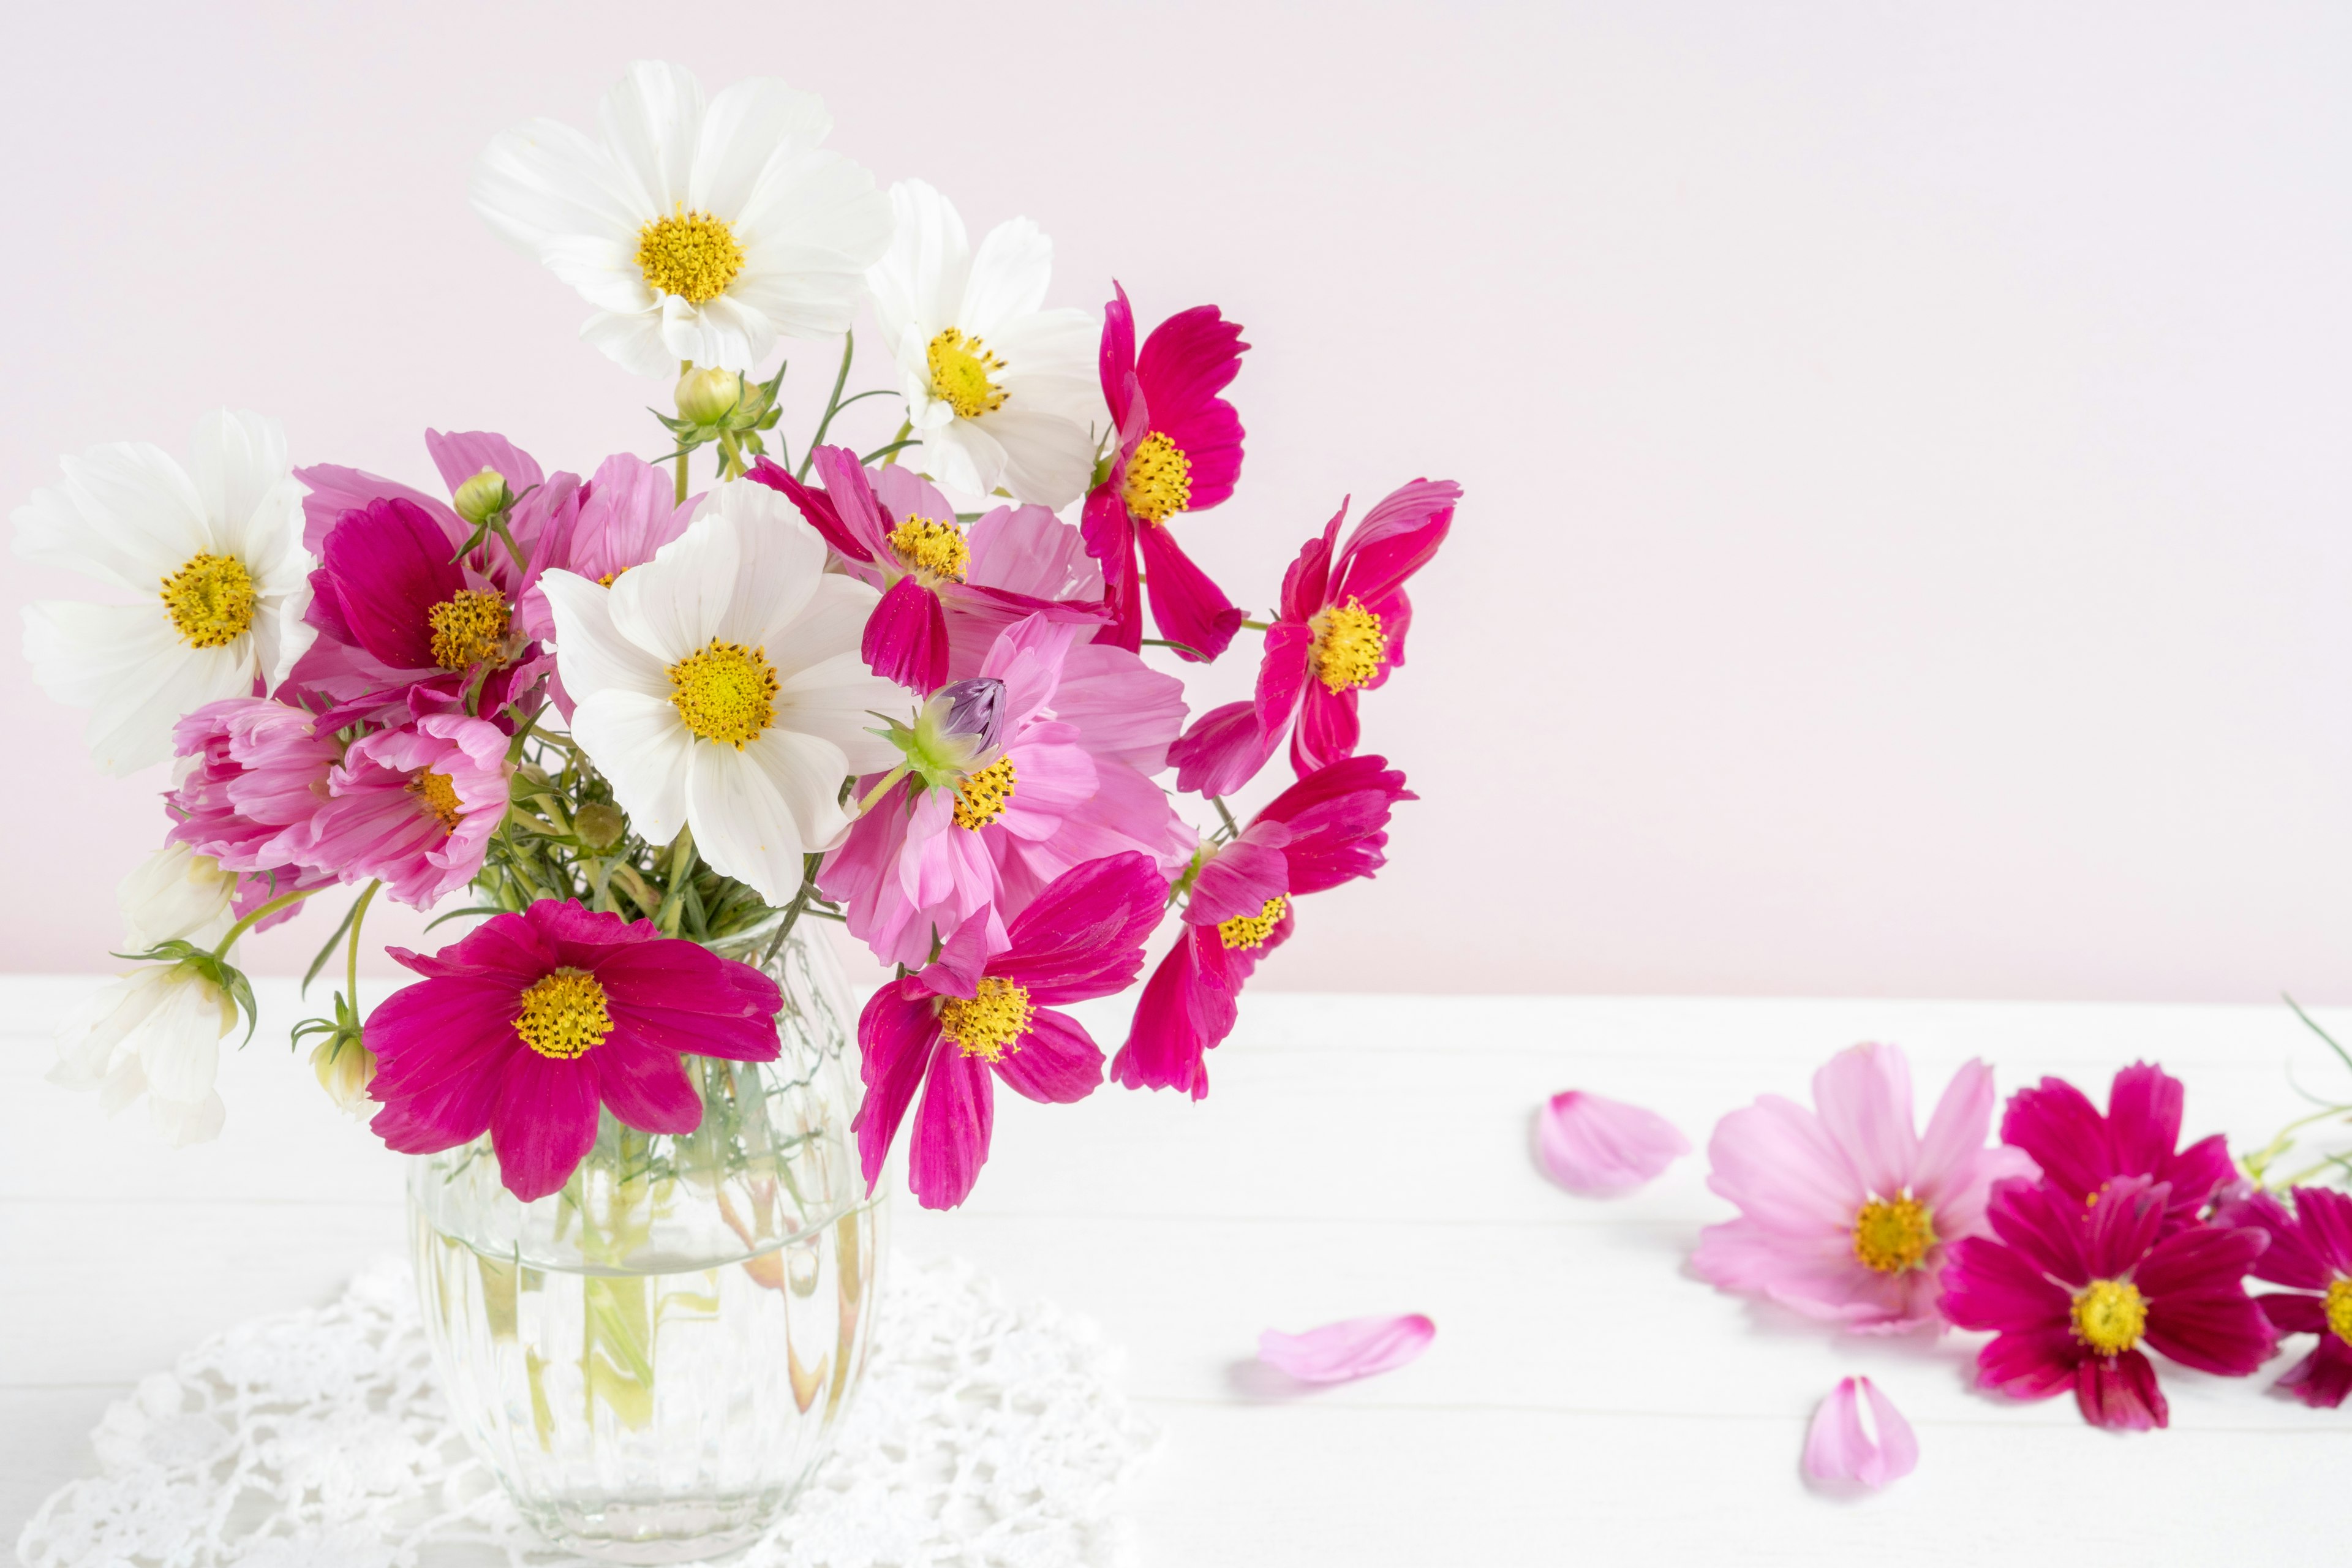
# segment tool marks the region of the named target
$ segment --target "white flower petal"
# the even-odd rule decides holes
[[[836,751],[819,741],[772,729],[741,750],[709,742],[697,745],[688,782],[688,815],[698,853],[717,870],[751,885],[769,904],[784,904],[800,885],[804,872],[803,857],[813,836],[804,831],[802,819],[814,794],[821,800],[825,775],[835,791],[847,772]]]
[[[539,582],[546,595],[555,623],[558,666],[565,689],[577,702],[608,689],[627,690],[667,700],[670,687],[662,660],[616,630],[610,611],[611,591],[573,573],[558,569],[543,573]]]
[[[555,237],[583,235],[634,244],[637,230],[658,215],[649,196],[634,189],[628,176],[593,138],[557,121],[541,119],[496,136],[474,166],[469,187],[469,202],[495,232],[534,257]]]
[[[279,422],[256,414],[223,409],[205,416],[197,426],[191,449],[190,476],[210,524],[213,552],[235,556],[251,567],[254,563],[253,535],[262,535],[273,563],[283,547],[288,494],[282,489],[290,474],[286,438]]]
[[[233,920],[229,907],[237,879],[208,856],[198,855],[184,843],[167,843],[125,877],[117,888],[117,901],[125,923],[124,951],[134,953],[147,951],[163,942],[183,938],[208,947],[226,932]]]
[[[637,242],[635,237],[614,237],[599,235],[562,235],[550,237],[539,250],[539,258],[549,269],[601,310],[623,314],[651,312],[658,308],[659,299],[645,280],[644,273],[636,262]]]
[[[157,593],[163,581],[210,544],[211,532],[197,489],[169,454],[146,443],[110,443],[62,461],[67,481],[61,489],[37,491],[34,504],[16,513],[18,553],[30,561],[83,571],[142,594]]]
[[[889,767],[902,759],[899,751],[876,732],[883,727],[878,713],[910,723],[916,702],[908,689],[870,672],[858,653],[845,651],[806,667],[780,684],[775,702],[775,727],[769,733],[803,733],[829,742],[845,758],[848,773],[864,773]]]
[[[867,279],[890,352],[904,364],[909,337],[918,350],[942,327],[954,324],[953,314],[962,300],[971,251],[960,216],[943,195],[922,181],[909,180],[893,184],[890,194],[895,223],[890,245]]]
[[[740,479],[718,486],[706,499],[697,522],[708,516],[734,538],[738,564],[727,609],[715,633],[720,639],[763,649],[781,637],[808,605],[824,578],[828,547],[784,495],[764,485]]]
[[[793,677],[840,654],[859,649],[866,624],[881,595],[874,587],[838,573],[819,574],[793,618],[772,619],[761,629],[760,645],[781,681],[789,684]]]
[[[116,605],[53,601],[26,607],[24,650],[45,693],[63,705],[92,709],[85,733],[95,762],[106,773],[121,776],[166,759],[173,752],[171,731],[177,719],[206,701],[239,694],[251,679],[248,637],[216,649],[195,650],[180,638],[159,601],[150,605]]]
[[[1076,422],[1050,413],[1017,410],[1008,407],[980,420],[981,432],[999,443],[1003,457],[1001,481],[1016,500],[1057,510],[1084,495],[1095,466],[1094,437]]]
[[[732,84],[711,100],[700,121],[685,196],[688,207],[707,211],[733,223],[741,219],[751,195],[772,169],[809,158],[830,132],[833,121],[821,99],[774,79],[754,78]]]
[[[962,295],[954,309],[954,322],[969,334],[980,335],[994,348],[995,335],[1012,322],[1042,310],[1050,279],[1053,251],[1051,241],[1033,220],[1019,216],[999,224],[987,234],[972,256]]]
[[[643,192],[656,216],[667,215],[687,203],[694,158],[705,106],[703,89],[694,74],[682,66],[659,61],[635,61],[628,67],[621,82],[606,93],[598,107],[597,122],[603,142],[618,166],[629,175],[635,190]]]
[[[713,368],[750,373],[775,342],[775,331],[764,316],[723,294],[698,307],[677,296],[661,295],[660,330],[663,344],[672,360]]]
[[[656,308],[638,313],[599,312],[583,324],[581,336],[634,374],[651,376],[675,376],[677,373],[677,359],[662,338],[663,317]]]
[[[572,721],[572,734],[611,784],[615,797],[636,833],[654,843],[668,842],[688,821],[687,784],[696,751],[709,746],[692,736],[671,702],[641,692],[613,688],[579,700]]]
[[[219,1041],[235,1027],[239,1013],[226,994],[191,970],[176,968],[158,971],[156,983],[163,992],[161,1001],[125,1043],[136,1048],[152,1098],[188,1106],[200,1105],[212,1091],[217,1074]]]
[[[739,540],[734,525],[706,500],[703,510],[680,537],[661,547],[652,562],[630,570],[615,580],[606,604],[617,632],[654,656],[666,668],[707,647],[726,622],[735,594],[735,579],[741,562]]]

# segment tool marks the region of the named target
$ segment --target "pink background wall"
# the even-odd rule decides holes
[[[421,427],[497,427],[565,467],[655,443],[641,405],[665,397],[574,341],[583,303],[485,230],[463,200],[468,162],[494,130],[539,113],[583,122],[625,59],[661,53],[724,81],[773,73],[827,97],[839,146],[887,179],[919,174],[956,198],[975,228],[1025,212],[1058,241],[1057,303],[1098,304],[1118,275],[1148,316],[1213,299],[1257,344],[1235,392],[1253,438],[1240,498],[1186,529],[1195,553],[1243,600],[1269,600],[1282,563],[1345,491],[1366,500],[1420,472],[1460,478],[1470,499],[1422,597],[1410,671],[1368,703],[1368,734],[1418,786],[1381,880],[1321,899],[1265,984],[1301,988],[1882,993],[1962,995],[2352,1000],[2352,15],[2313,7],[1734,5],[459,5],[13,7],[0,103],[10,234],[0,260],[0,487],[12,505],[54,475],[55,453],[120,435],[182,448],[199,412],[224,402],[282,416],[299,454],[425,479]],[[97,779],[78,731],[10,659],[0,810],[13,846],[0,962],[14,969],[98,969],[117,935],[111,885],[154,838],[158,780]],[[9,561],[8,605],[76,588]],[[330,921],[313,916],[259,968],[297,963]],[[1205,689],[1222,701],[1246,681],[1238,659]]]

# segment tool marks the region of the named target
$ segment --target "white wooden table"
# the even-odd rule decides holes
[[[1833,1048],[1874,1037],[1906,1046],[1926,1098],[1969,1055],[1994,1060],[2004,1089],[2053,1070],[2095,1089],[2135,1056],[2159,1060],[2189,1080],[2189,1128],[2258,1142],[2296,1111],[2285,1070],[2325,1083],[2327,1064],[2286,1010],[1882,1002],[1258,995],[1213,1060],[1213,1095],[1202,1104],[1108,1089],[1078,1108],[1039,1108],[1002,1096],[994,1155],[968,1208],[944,1217],[898,1205],[897,1243],[909,1253],[966,1253],[1020,1295],[1045,1295],[1094,1317],[1129,1350],[1130,1394],[1167,1429],[1167,1448],[1130,1500],[1151,1565],[1425,1565],[1595,1562],[2199,1563],[2342,1560],[2347,1537],[2339,1481],[2352,1455],[2352,1412],[2313,1412],[2262,1392],[2286,1362],[2237,1383],[2166,1369],[2173,1428],[2131,1438],[2085,1429],[2068,1401],[2019,1405],[1966,1389],[1970,1341],[1845,1341],[1696,1282],[1684,1264],[1698,1226],[1728,1213],[1703,1186],[1703,1152],[1628,1200],[1580,1201],[1549,1185],[1527,1155],[1530,1114],[1553,1090],[1584,1086],[1660,1109],[1702,1148],[1716,1116],[1765,1090],[1803,1095],[1811,1071]],[[89,981],[0,979],[0,1525],[8,1542],[49,1489],[94,1466],[85,1438],[109,1401],[198,1341],[245,1319],[331,1299],[358,1267],[402,1247],[399,1163],[325,1102],[301,1061],[263,1042],[295,1016],[286,985],[265,985],[265,1034],[223,1072],[231,1120],[220,1143],[174,1153],[150,1147],[135,1115],[107,1125],[90,1100],[45,1085],[49,1028]],[[1830,1501],[1801,1485],[1797,1461],[1811,1407],[1844,1373],[1869,1373],[1913,1419],[1923,1448],[1918,1473],[1875,1498]],[[1298,1397],[1268,1394],[1252,1365],[1256,1332],[1388,1310],[1427,1311],[1440,1329],[1423,1361],[1387,1376]]]

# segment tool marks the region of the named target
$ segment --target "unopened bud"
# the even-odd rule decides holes
[[[619,808],[608,803],[592,802],[581,806],[574,814],[573,824],[576,835],[584,846],[593,849],[607,848],[619,840],[626,829],[626,817]]]
[[[495,469],[487,468],[457,487],[453,502],[456,510],[468,523],[478,526],[511,504],[512,498],[503,476]]]
[[[994,678],[976,677],[951,681],[940,689],[930,700],[940,714],[940,729],[943,734],[971,739],[977,753],[994,749],[999,740],[1003,719],[1003,682]]]
[[[737,373],[712,368],[692,369],[681,376],[676,387],[675,399],[679,416],[698,426],[714,426],[721,424],[742,405],[746,392],[745,379]]]
[[[331,1036],[315,1047],[310,1061],[322,1088],[340,1109],[356,1114],[368,1103],[367,1089],[378,1068],[375,1055],[356,1039]]]

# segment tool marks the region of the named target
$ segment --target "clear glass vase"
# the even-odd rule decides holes
[[[777,917],[713,947],[766,970],[783,988],[781,1058],[766,1065],[688,1057],[705,1110],[700,1128],[685,1137],[646,1134],[602,1116],[595,1147],[562,1191],[526,1205],[504,1189],[488,1139],[413,1162],[408,1194],[417,1282],[443,1390],[457,1421],[529,1521],[555,1547],[607,1561],[652,1565],[721,1555],[752,1542],[782,1515],[824,1456],[861,1378],[877,1305],[886,1211],[865,1195],[850,1128],[857,1080],[851,1009],[839,967],[821,932],[805,921],[779,942]]]

